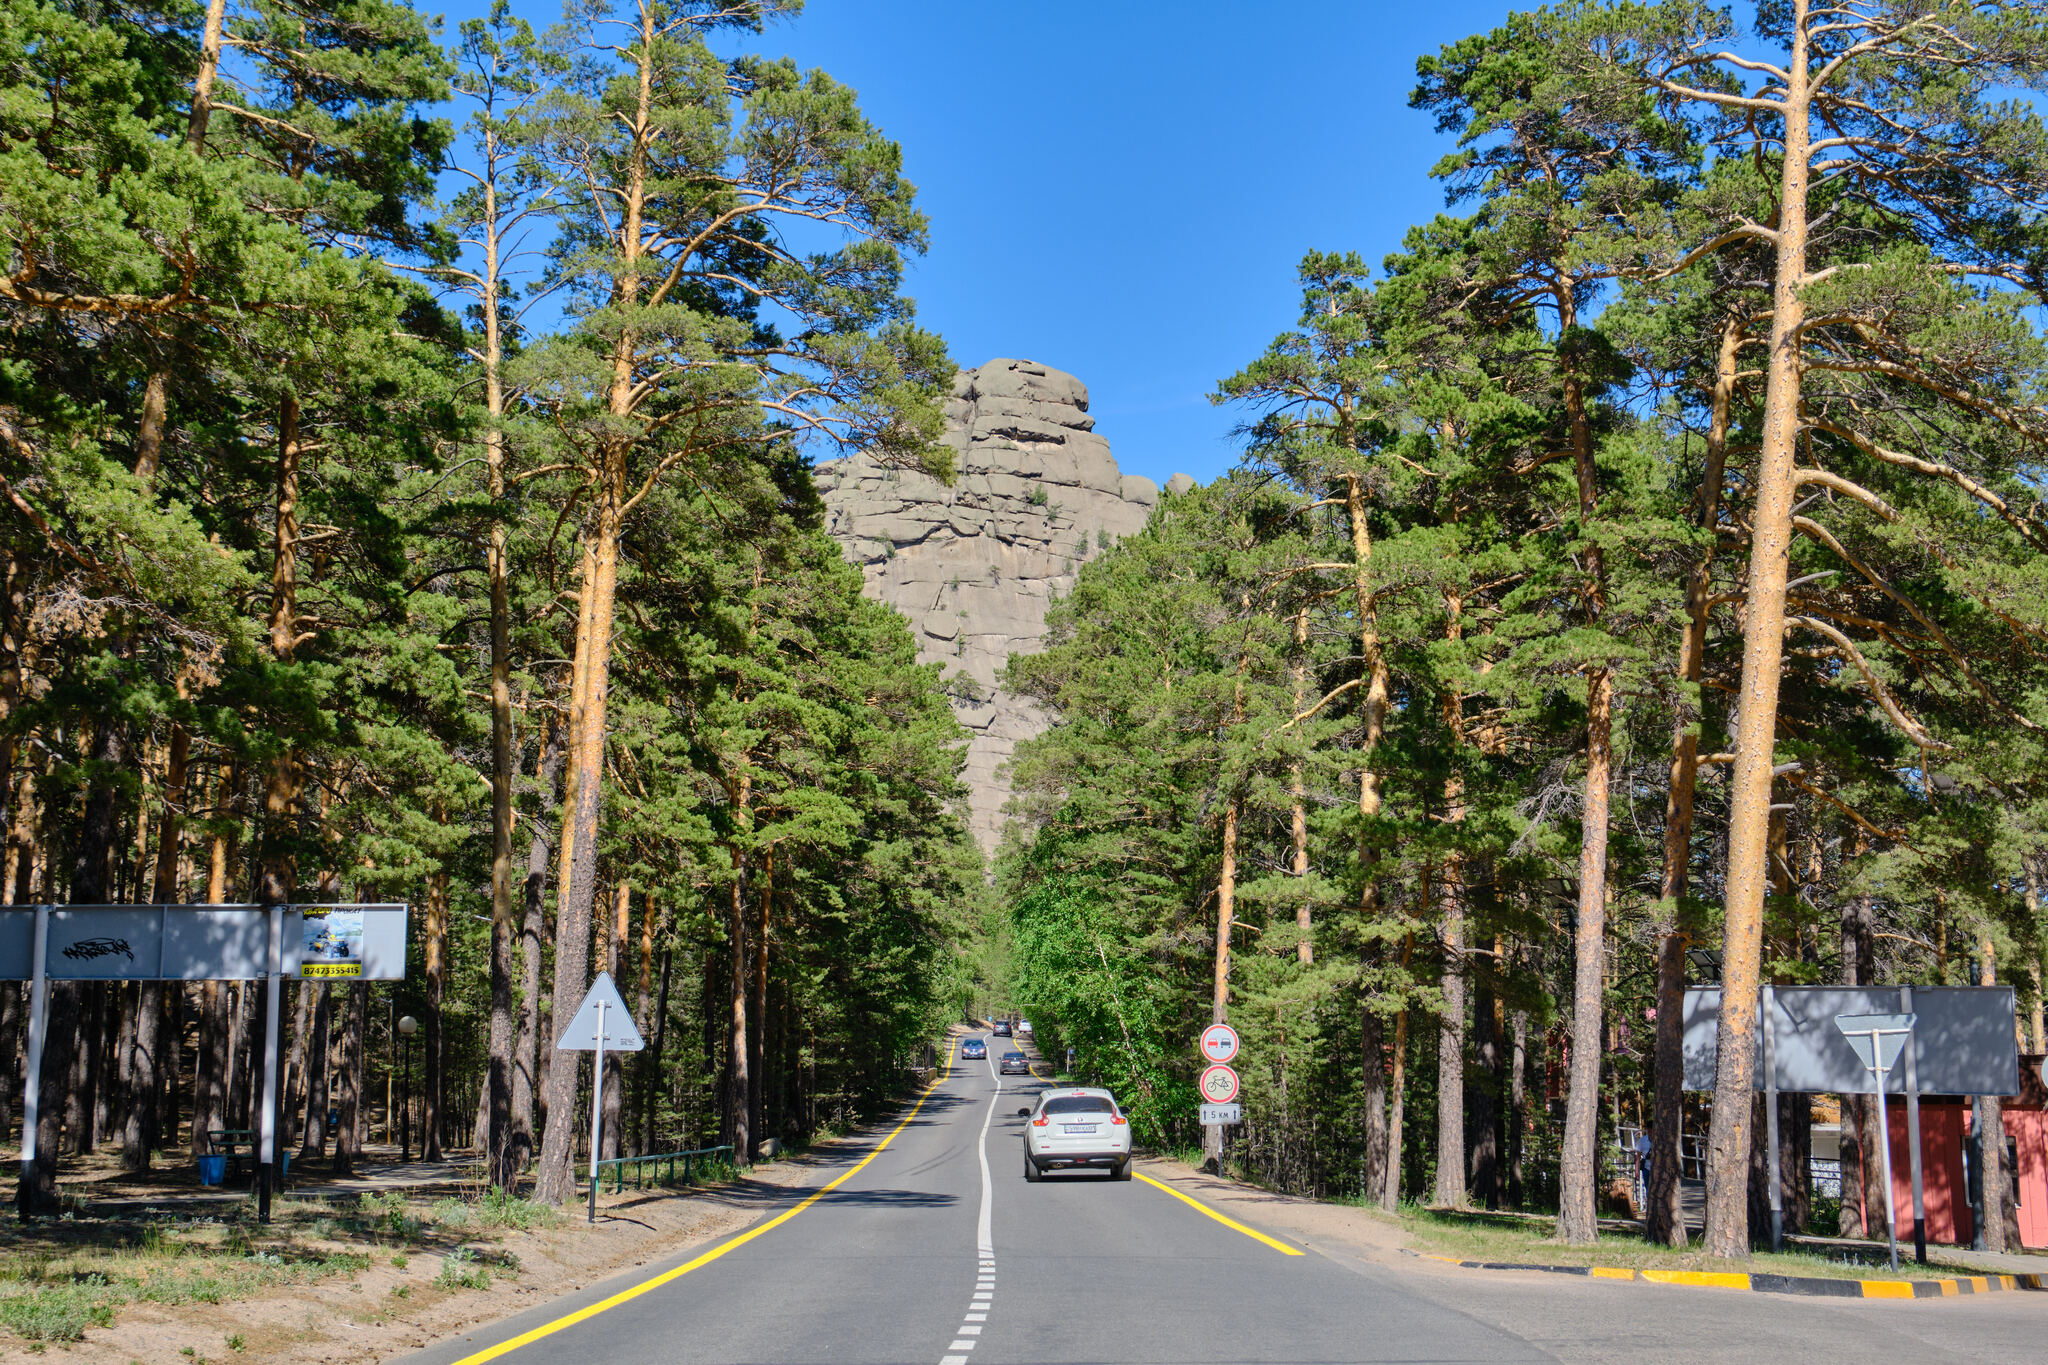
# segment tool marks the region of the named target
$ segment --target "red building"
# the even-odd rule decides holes
[[[1957,1097],[1922,1098],[1920,1116],[1926,1234],[1930,1243],[1968,1244],[1975,1234],[1963,1165],[1965,1141],[1972,1129],[1973,1105]],[[2021,1096],[2005,1101],[2002,1113],[2004,1133],[2016,1149],[2018,1216],[2022,1246],[2048,1250],[2048,1091],[2041,1079],[2041,1056],[2021,1057]],[[1893,1169],[1893,1207],[1902,1237],[1910,1231],[1913,1221],[1905,1105],[1900,1102],[1888,1105]]]

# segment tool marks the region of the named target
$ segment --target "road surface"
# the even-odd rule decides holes
[[[1076,1365],[1087,1363],[1574,1361],[1946,1360],[2041,1361],[2048,1336],[2048,1294],[1895,1303],[1791,1298],[1386,1263],[1201,1206],[1146,1176],[1120,1183],[1093,1172],[1023,1181],[1019,1110],[1046,1082],[997,1075],[993,1061],[956,1061],[913,1110],[807,1189],[790,1191],[748,1231],[407,1357],[418,1365],[531,1365],[561,1360],[643,1365]]]

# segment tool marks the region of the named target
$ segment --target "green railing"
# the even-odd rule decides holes
[[[627,1167],[632,1167],[634,1189],[642,1189],[646,1184],[671,1185],[677,1184],[677,1168],[680,1161],[682,1183],[692,1183],[695,1174],[710,1168],[729,1172],[735,1169],[732,1145],[723,1145],[708,1148],[602,1160],[597,1163],[600,1188],[608,1170],[613,1181],[613,1192],[622,1192]]]

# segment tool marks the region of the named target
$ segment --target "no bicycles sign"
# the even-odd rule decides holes
[[[1198,1085],[1203,1099],[1210,1104],[1226,1104],[1236,1100],[1240,1087],[1239,1077],[1231,1067],[1219,1063],[1206,1067],[1200,1075]]]

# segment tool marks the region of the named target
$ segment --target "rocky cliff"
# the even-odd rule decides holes
[[[993,850],[1000,838],[1008,786],[999,773],[1019,741],[1046,728],[1038,708],[998,687],[996,678],[1010,656],[1042,648],[1048,600],[1070,588],[1081,563],[1144,525],[1160,493],[1147,478],[1120,474],[1107,442],[1094,431],[1086,387],[1071,375],[1030,361],[998,359],[956,376],[943,440],[955,453],[957,477],[951,488],[927,477],[883,469],[863,455],[822,465],[815,476],[828,510],[827,528],[865,572],[868,595],[897,607],[911,622],[923,660],[945,663],[956,714],[971,734],[963,777],[970,791],[971,830],[984,849]]]

